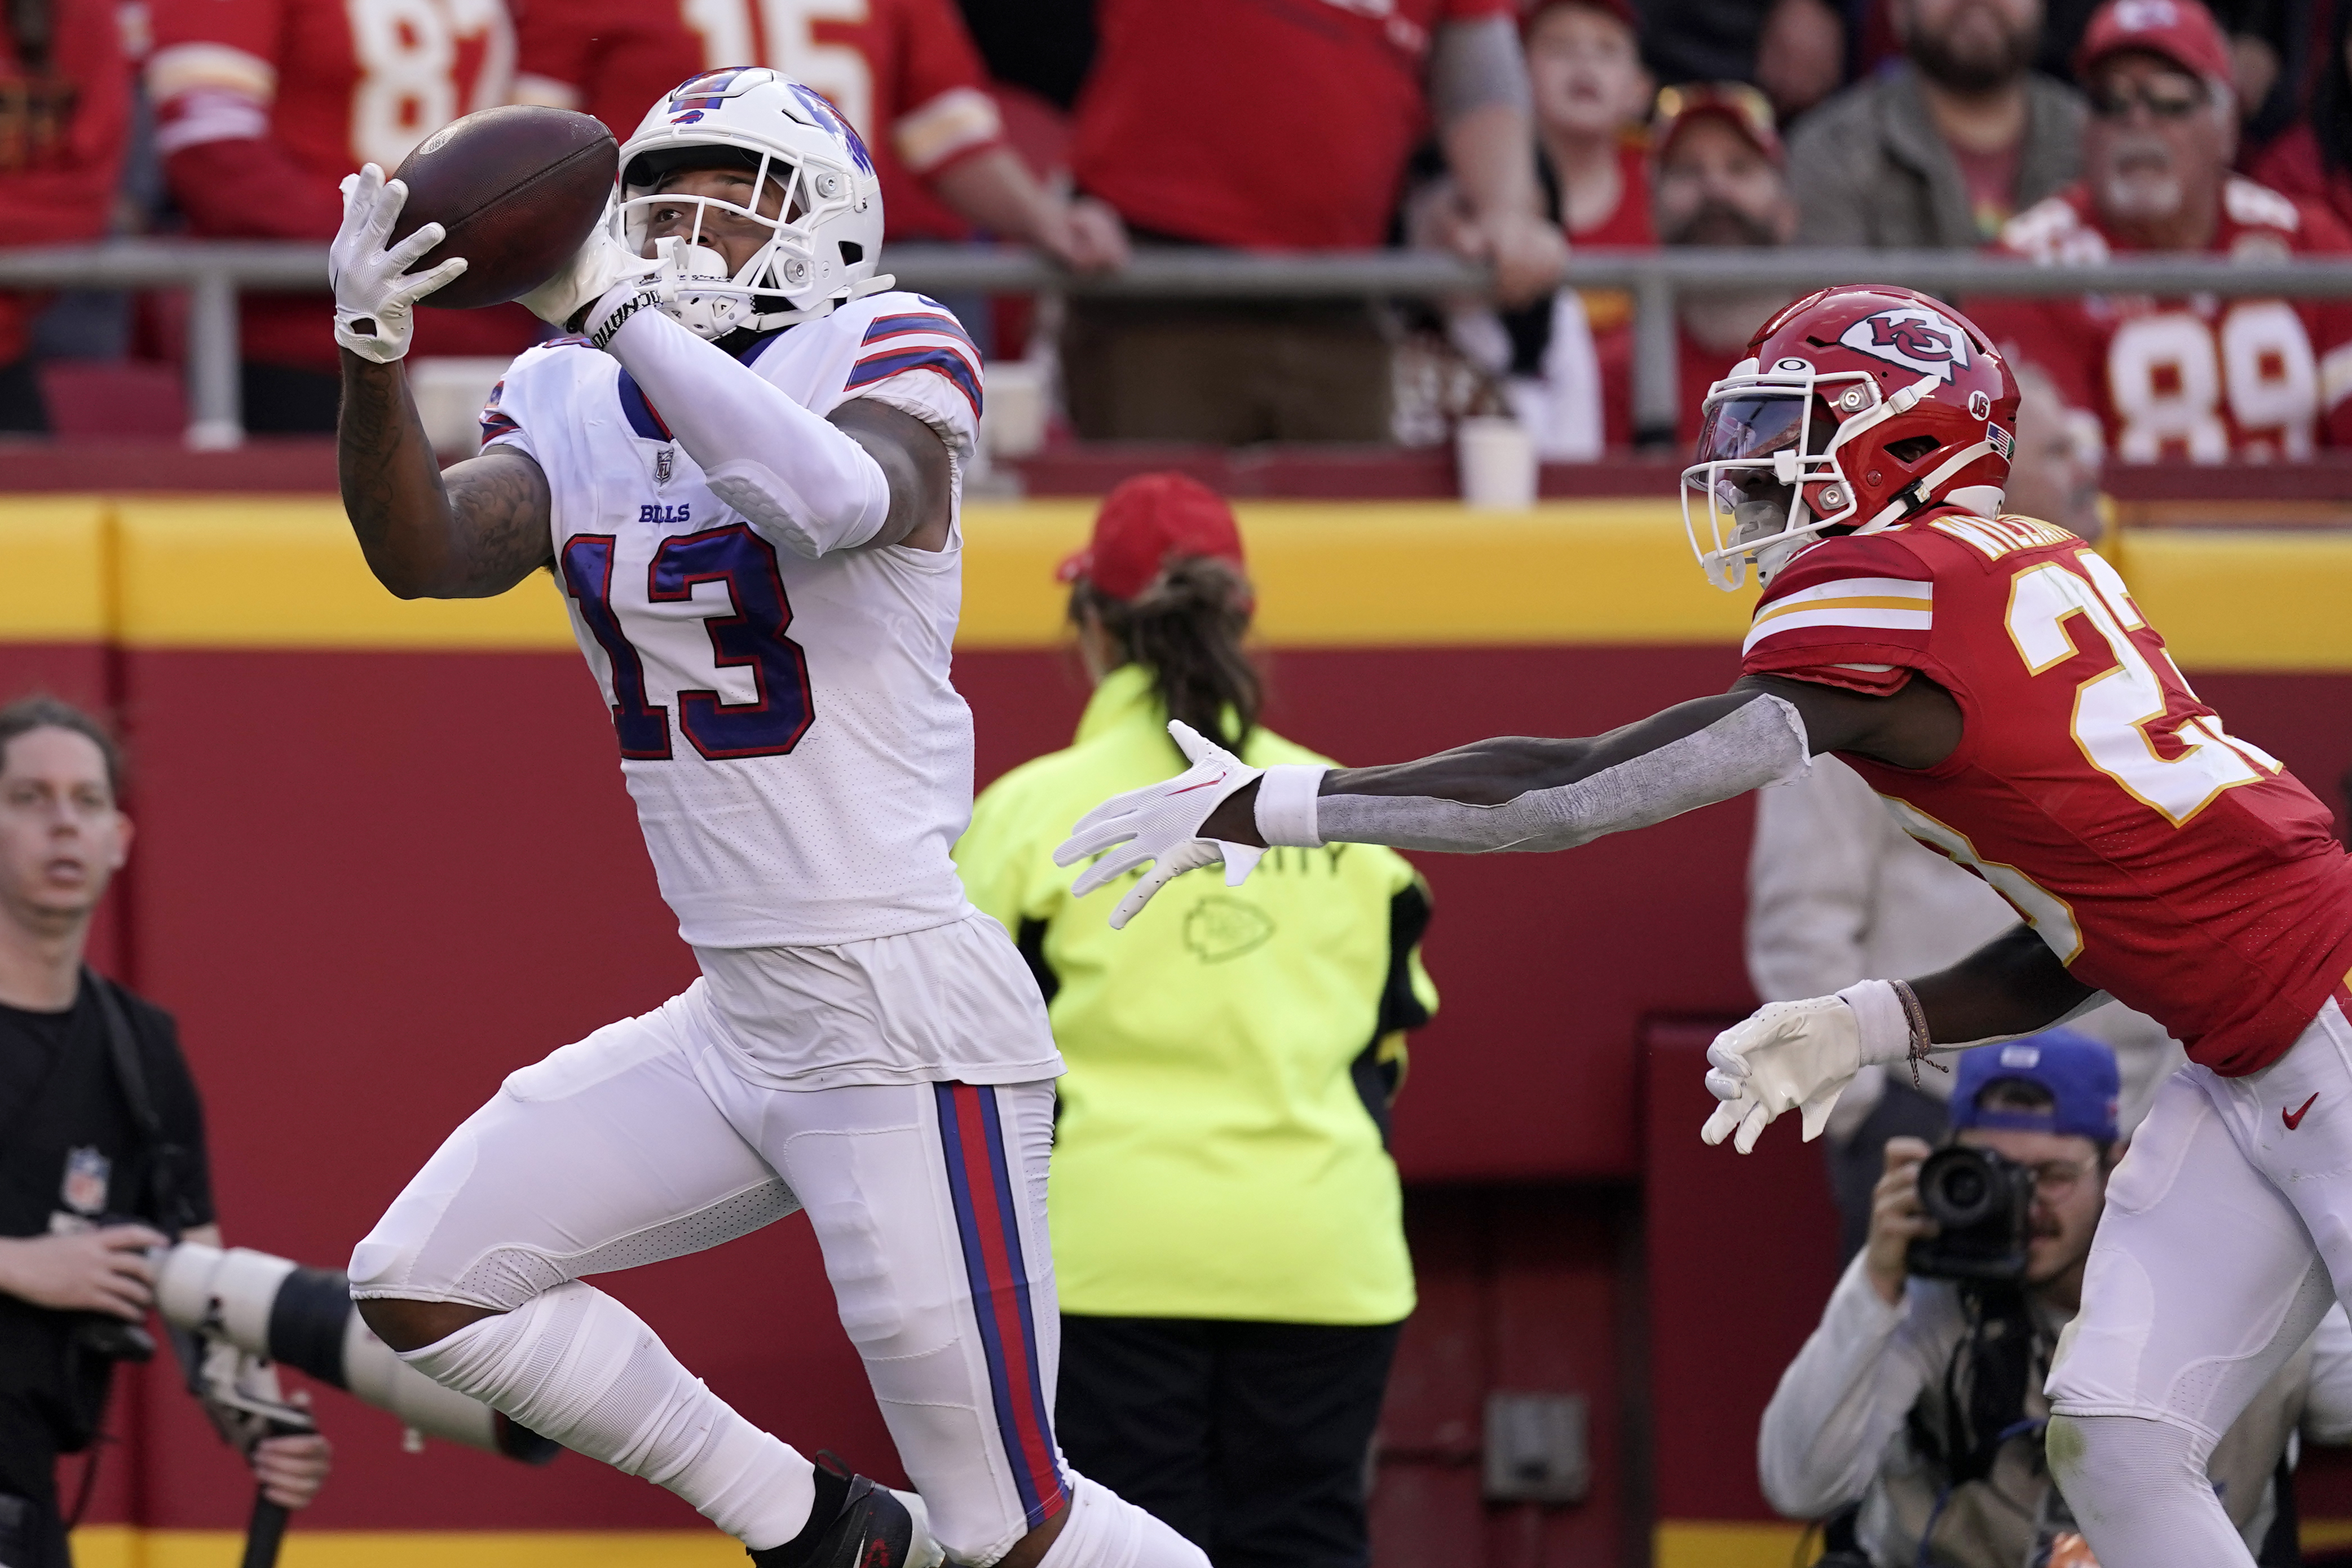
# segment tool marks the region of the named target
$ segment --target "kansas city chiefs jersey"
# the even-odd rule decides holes
[[[688,944],[711,948],[835,945],[940,925],[969,912],[949,851],[967,826],[972,800],[973,724],[949,675],[961,597],[961,528],[939,553],[901,547],[839,551],[813,561],[773,541],[721,501],[619,361],[575,339],[535,348],[516,361],[484,414],[486,444],[514,444],[540,463],[551,490],[554,571],[578,640],[613,717],[623,767],[661,889]],[[890,291],[766,338],[743,356],[751,370],[820,414],[852,398],[870,397],[924,420],[949,445],[958,478],[975,444],[982,392],[980,358],[950,312],[920,296]]]
[[[1970,304],[1976,322],[2020,360],[2045,370],[2070,406],[2097,416],[2108,453],[2127,462],[2300,459],[2320,447],[2352,446],[2352,305],[2341,300],[2174,298],[2096,294],[2030,301],[1989,300]],[[2352,255],[2352,239],[2327,212],[2233,175],[2225,183],[2210,252],[2249,261]],[[2078,184],[2018,214],[2003,229],[2000,249],[2048,264],[2096,264],[2128,248],[2102,230],[2087,191]]]
[[[2019,911],[2075,977],[2161,1021],[2201,1064],[2232,1076],[2264,1067],[2290,1046],[2352,969],[2352,863],[2334,839],[2330,815],[2303,785],[2197,698],[2112,567],[2066,530],[2024,517],[1981,518],[1942,508],[1883,533],[1830,538],[1805,550],[1777,573],[1760,599],[1744,648],[1744,669],[1887,695],[1921,673],[1952,693],[1966,719],[1960,746],[1937,768],[1910,771],[1843,753],[1911,836],[1980,875]]]

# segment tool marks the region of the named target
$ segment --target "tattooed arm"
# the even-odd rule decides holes
[[[550,489],[536,460],[512,446],[499,446],[442,471],[419,420],[399,361],[373,363],[345,350],[341,355],[342,402],[338,431],[340,485],[343,504],[369,565],[383,585],[403,599],[488,597],[503,592],[551,559]]]

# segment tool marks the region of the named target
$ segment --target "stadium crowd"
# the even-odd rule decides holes
[[[708,66],[769,62],[824,91],[876,151],[893,239],[1024,243],[1079,272],[1118,268],[1140,249],[1307,250],[1437,245],[1492,265],[1495,298],[1428,307],[1323,300],[952,300],[992,360],[1050,359],[1079,438],[1440,442],[1470,412],[1513,412],[1546,458],[1578,461],[1668,433],[1634,429],[1630,298],[1557,287],[1570,246],[1983,247],[2052,262],[2126,250],[2328,256],[2352,250],[2352,7],[2324,0],[1423,0],[1166,8],[1138,0],[1032,5],[898,0],[841,11],[651,0],[380,2],[26,0],[0,22],[0,194],[15,245],[58,244],[126,234],[324,241],[339,220],[338,180],[362,161],[391,166],[448,120],[505,101],[583,109],[624,137],[665,88]],[[2298,456],[2352,436],[2352,310],[2306,304],[2064,298],[1973,305],[2056,382],[2083,442],[2124,457]],[[129,396],[69,396],[76,386],[167,388],[184,308],[169,297],[0,295],[0,431],[88,434],[179,421]],[[335,404],[323,298],[257,296],[242,310],[244,422],[256,432],[331,430]],[[1677,314],[1682,443],[1696,432],[1701,397],[1782,295],[1685,298]],[[510,355],[540,329],[520,308],[426,309],[419,316],[419,357]]]

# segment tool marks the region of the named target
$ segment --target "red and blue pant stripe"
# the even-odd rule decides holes
[[[1002,1441],[1029,1524],[1033,1529],[1060,1511],[1067,1500],[1044,1389],[1029,1273],[1021,1241],[1018,1194],[1010,1167],[996,1090],[989,1086],[941,1082],[935,1088],[945,1164]]]

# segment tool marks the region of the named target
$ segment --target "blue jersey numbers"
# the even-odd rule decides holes
[[[749,702],[727,703],[716,688],[677,685],[677,724],[700,756],[711,759],[781,755],[792,751],[814,721],[804,651],[786,634],[793,615],[772,546],[740,523],[663,540],[651,563],[646,596],[649,609],[673,604],[693,607],[708,646],[707,655],[683,642],[687,626],[677,618],[652,613],[633,633],[612,601],[615,540],[611,535],[578,535],[566,541],[561,559],[564,583],[586,627],[608,658],[614,729],[624,758],[664,760],[673,756],[668,709],[649,700],[646,653],[659,643],[655,663],[749,673],[754,695]],[[694,589],[709,582],[724,586],[724,603],[707,594],[698,602]]]

